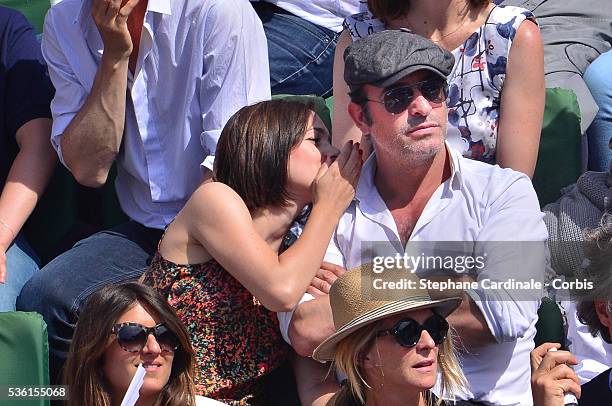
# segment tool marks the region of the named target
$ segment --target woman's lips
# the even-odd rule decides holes
[[[433,360],[425,360],[413,365],[413,367],[421,372],[429,372],[435,369],[436,368],[435,363]]]
[[[161,367],[161,364],[156,362],[151,362],[149,363],[142,363],[142,365],[147,372],[154,372],[158,371]]]

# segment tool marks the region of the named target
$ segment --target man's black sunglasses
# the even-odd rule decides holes
[[[408,85],[395,87],[384,92],[380,100],[372,99],[365,99],[365,100],[383,104],[388,112],[392,114],[398,114],[403,112],[412,102],[415,98],[415,89],[418,89],[421,94],[431,103],[436,104],[440,104],[444,102],[448,95],[448,87],[446,81],[441,78],[436,78]]]
[[[142,350],[146,344],[149,335],[153,334],[162,351],[171,352],[176,350],[179,346],[179,340],[175,333],[169,329],[166,325],[162,323],[152,327],[145,327],[140,324],[128,322],[114,325],[110,331],[117,336],[117,340],[120,346],[127,352],[138,352]]]
[[[378,331],[377,336],[383,336],[390,335],[394,336],[397,342],[404,347],[412,347],[416,345],[420,338],[422,331],[426,330],[437,346],[446,340],[448,334],[449,324],[443,316],[435,314],[425,321],[422,325],[412,318],[406,318],[401,320],[393,327],[387,330]]]

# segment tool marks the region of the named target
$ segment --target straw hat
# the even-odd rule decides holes
[[[355,331],[378,320],[411,310],[430,308],[434,308],[437,313],[445,317],[454,311],[460,305],[462,298],[454,297],[437,300],[432,299],[427,290],[419,287],[419,278],[413,273],[406,269],[386,268],[380,273],[374,273],[371,263],[348,271],[335,281],[331,287],[329,295],[336,332],[321,343],[313,353],[313,358],[320,361],[329,361],[333,359],[337,343]],[[383,282],[396,283],[395,287],[387,286],[381,290]]]

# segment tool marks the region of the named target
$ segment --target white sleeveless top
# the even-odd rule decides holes
[[[496,6],[491,11],[484,25],[480,27],[462,44],[452,52],[455,58],[455,64],[448,78],[449,87],[448,108],[448,126],[447,139],[450,145],[465,157],[496,164],[496,145],[500,103],[510,48],[520,24],[527,19],[535,22],[535,17],[531,12],[523,8],[508,6]],[[376,18],[367,10],[347,18],[344,23],[354,41],[385,29],[384,23]]]

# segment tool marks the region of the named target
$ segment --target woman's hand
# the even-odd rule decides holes
[[[344,146],[340,154],[334,162],[331,162],[329,158],[322,165],[312,185],[313,202],[313,206],[323,206],[339,217],[346,209],[353,199],[361,168],[362,158],[362,153],[359,148],[359,143],[355,143],[348,141]]]
[[[336,279],[347,271],[343,268],[334,264],[326,262],[323,262],[320,267],[307,290],[308,293],[315,297],[328,295],[332,284],[334,283]]]
[[[579,380],[575,373],[567,364],[574,365],[578,363],[574,356],[570,352],[564,351],[548,352],[552,348],[560,348],[560,344],[554,343],[545,343],[534,349],[531,353],[531,368],[532,372],[531,381],[534,404],[536,406],[564,406],[564,394],[567,392],[573,392],[579,399],[581,391]]]

